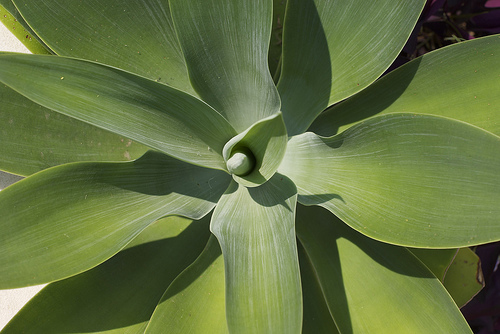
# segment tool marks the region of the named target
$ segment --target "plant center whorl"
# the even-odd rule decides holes
[[[233,150],[229,159],[227,160],[226,165],[229,172],[238,176],[244,176],[252,172],[255,166],[255,158],[252,152],[246,148],[237,149]]]

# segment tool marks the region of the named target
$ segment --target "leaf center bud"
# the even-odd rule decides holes
[[[227,160],[226,165],[229,172],[238,176],[244,176],[250,173],[254,169],[255,165],[255,158],[251,151],[244,148],[236,149],[231,153],[231,157]]]

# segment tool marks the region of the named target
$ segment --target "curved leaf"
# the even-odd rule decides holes
[[[500,103],[500,34],[455,44],[435,51],[418,58],[393,71],[359,94],[320,115],[309,130],[324,136],[331,136],[368,117],[379,114],[398,112],[423,113],[443,116],[463,121],[475,125],[500,136],[500,119],[497,107]]]
[[[228,119],[229,123],[240,133],[259,120],[277,113],[280,109],[280,100],[268,68],[268,52],[272,18],[272,0],[212,0],[208,1],[188,0],[170,0],[170,4],[175,26],[184,55],[192,84],[199,96]]]
[[[36,174],[0,191],[0,223],[2,232],[0,236],[0,288],[10,288],[31,285],[57,280],[82,272],[102,262],[117,252],[152,222],[165,215],[176,214],[196,219],[203,217],[211,210],[227,186],[230,179],[226,173],[198,167],[184,163],[156,152],[150,151],[140,159],[127,163],[78,163],[59,166]]]
[[[2,127],[0,134],[0,169],[16,174],[26,176],[46,168],[70,162],[85,161],[128,161],[138,158],[147,151],[146,147],[128,139],[50,110],[35,103],[4,85],[0,83],[0,101],[2,112],[0,112],[0,123]]]
[[[454,260],[451,264],[444,278],[444,285],[459,307],[462,307],[468,303],[485,285],[485,283],[481,268],[481,262],[479,257],[469,248],[460,248]]]
[[[396,1],[389,0],[373,1],[355,0],[351,1],[329,0],[288,0],[283,33],[283,48],[282,69],[278,88],[282,102],[282,109],[289,134],[293,135],[301,133],[306,130],[320,112],[329,106],[352,95],[371,84],[387,69],[403,47],[414,27],[425,2],[424,0]]]
[[[233,173],[233,178],[239,183],[245,186],[252,187],[258,186],[271,178],[278,168],[285,153],[288,139],[281,112],[277,114],[269,117],[258,122],[245,131],[232,138],[224,147],[223,152],[223,156],[226,162],[231,156],[232,152],[242,148],[250,151],[255,159],[255,166],[250,174],[243,176],[238,176]]]
[[[447,271],[452,263],[459,249],[429,249],[409,248],[408,250],[412,252],[441,282],[443,282]]]
[[[296,199],[296,189],[292,182],[286,177],[277,174],[258,188],[246,188],[233,181],[218,203],[211,220],[211,229],[219,241],[224,258],[226,286],[226,311],[229,331],[236,333],[300,333],[302,325],[302,302],[294,223]]]
[[[304,312],[303,317],[303,325],[302,334],[316,334],[321,333],[340,334],[335,324],[327,304],[320,285],[318,281],[312,264],[300,242],[298,248],[299,260],[300,262]]]
[[[153,315],[145,333],[165,333],[216,334],[228,333],[226,320],[224,286],[224,264],[219,245],[216,238],[212,235],[203,251],[196,261],[177,277],[168,288]]]
[[[11,54],[2,54],[0,58],[0,80],[4,83],[40,105],[99,127],[127,137],[182,160],[212,168],[225,169],[225,164],[221,156],[223,145],[236,133],[223,117],[207,105],[193,97],[162,84],[113,68],[81,60],[60,57]]]
[[[405,248],[381,243],[357,233],[324,209],[316,207],[304,207],[299,205],[297,212],[297,235],[311,263],[331,313],[341,333],[472,333],[461,313],[437,278]]]
[[[174,29],[167,0],[154,0],[132,1],[108,0],[104,2],[97,0],[90,0],[73,2],[46,0],[13,0],[17,7],[26,20],[47,45],[59,55],[86,59],[106,64],[132,72],[163,83],[191,94],[195,94],[189,82],[185,64]]]
[[[24,20],[15,7],[11,0],[0,0],[0,20],[15,37],[31,52],[37,54],[51,54],[50,50],[39,40],[37,35],[31,30],[29,26]]]
[[[3,330],[1,334],[18,333],[44,334],[49,333],[92,333],[101,332],[121,334],[143,333],[158,302],[167,287],[182,270],[195,260],[202,250],[210,235],[208,225],[210,217],[208,216],[199,221],[193,221],[178,217],[170,217],[162,219],[152,224],[137,236],[126,248],[104,263],[82,274],[48,285],[25,306]]]
[[[356,230],[377,240],[413,247],[434,248],[451,248],[484,243],[500,239],[500,227],[498,220],[500,213],[500,172],[500,138],[476,127],[450,119],[426,115],[408,114],[390,114],[369,119],[334,137],[325,138],[309,133],[294,137],[289,141],[286,153],[279,171],[292,179],[298,187],[300,202],[307,205],[320,205],[328,209]]]

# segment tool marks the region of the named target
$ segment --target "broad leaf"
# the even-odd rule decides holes
[[[16,174],[26,176],[46,168],[66,163],[80,161],[128,161],[138,158],[147,151],[146,147],[128,139],[50,110],[35,103],[4,85],[0,83],[0,123],[2,127],[0,134],[0,169]]]
[[[255,165],[252,172],[247,175],[239,176],[233,174],[233,178],[242,185],[253,187],[257,186],[267,181],[273,176],[280,164],[286,150],[287,140],[288,139],[281,112],[277,114],[262,120],[254,124],[250,128],[234,137],[225,144],[223,151],[223,156],[226,162],[232,156],[232,152],[240,150],[247,150],[249,155],[252,154],[255,161]]]
[[[226,286],[226,309],[229,331],[236,333],[300,333],[302,322],[302,302],[294,223],[296,199],[296,189],[292,182],[284,176],[278,174],[259,187],[247,188],[233,181],[217,205],[212,218],[211,229],[219,241],[224,258]]]
[[[498,221],[500,213],[500,172],[500,138],[476,127],[457,121],[435,116],[412,114],[391,114],[369,119],[336,136],[327,138],[308,133],[294,137],[289,141],[286,153],[279,171],[292,179],[298,188],[300,202],[307,205],[320,205],[328,209],[356,230],[375,239],[411,247],[436,248],[451,248],[484,243],[500,239],[500,227]]]
[[[355,0],[351,1],[329,0],[288,0],[283,33],[283,48],[282,69],[278,88],[282,102],[282,109],[289,134],[293,135],[304,132],[319,113],[332,104],[350,96],[371,84],[387,69],[403,47],[413,29],[425,2],[421,0],[399,1],[386,0],[376,1]]]
[[[114,66],[166,84],[191,94],[195,94],[189,82],[184,60],[174,30],[167,0],[154,0],[132,1],[108,0],[104,2],[97,0],[75,1],[31,0],[13,0],[20,12],[46,44],[59,55],[64,56],[82,58]]]
[[[40,105],[99,127],[124,136],[182,160],[212,168],[225,169],[225,164],[221,156],[223,145],[236,133],[223,117],[203,102],[189,95],[159,83],[120,70],[90,62],[62,57],[7,54],[2,54],[0,58],[0,80],[4,83]]]
[[[200,221],[193,221],[178,217],[170,217],[159,220],[148,227],[125,248],[112,258],[93,269],[81,274],[47,286],[22,309],[2,332],[2,334],[17,333],[98,333],[135,334],[143,333],[158,302],[168,286],[180,272],[196,259],[202,250],[210,235],[208,227],[209,216]]]
[[[470,301],[484,287],[485,283],[481,268],[481,262],[479,257],[469,248],[462,248],[459,251],[446,274],[444,281],[444,285],[457,304],[462,307]]]
[[[500,34],[456,44],[435,51],[418,58],[390,73],[359,94],[327,111],[317,118],[310,130],[324,136],[331,136],[364,119],[373,115],[397,112],[423,113],[443,116],[460,120],[475,125],[500,136],[500,119],[497,106],[500,102]]]
[[[125,163],[78,163],[58,166],[36,174],[0,191],[0,223],[2,232],[0,236],[0,288],[10,288],[31,285],[58,280],[86,270],[106,260],[117,252],[152,222],[166,215],[176,214],[196,219],[203,217],[211,210],[228,185],[230,178],[226,173],[190,165],[156,152],[151,151],[137,161]]]
[[[228,333],[226,320],[224,286],[224,261],[216,238],[212,235],[206,247],[196,261],[176,278],[169,287],[162,298],[152,317],[145,333],[149,334],[156,333],[182,334],[186,333],[195,334],[217,334]]]
[[[259,120],[275,114],[280,110],[280,103],[278,94],[268,69],[268,50],[271,31],[272,10],[273,5],[271,0],[211,0],[207,1],[191,0],[170,0],[170,4],[175,26],[184,55],[192,84],[199,96],[228,119],[229,123],[240,133]]]
[[[314,269],[314,273],[332,315],[341,333],[472,333],[459,310],[438,279],[405,248],[381,243],[357,233],[323,208],[299,206],[297,212],[297,235]]]

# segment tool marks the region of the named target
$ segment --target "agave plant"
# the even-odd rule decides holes
[[[416,59],[376,81],[392,63],[410,35],[426,1],[420,0],[391,1],[271,0],[209,0],[77,1],[15,0],[2,2],[50,55],[26,55],[7,53],[0,54],[2,170],[29,177],[0,192],[0,288],[12,288],[50,282],[1,333],[224,333],[469,333],[470,329],[440,278],[458,248],[500,240],[500,92],[500,35],[455,44]]]

